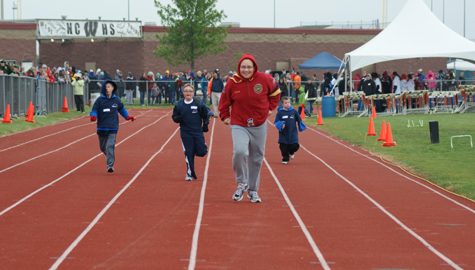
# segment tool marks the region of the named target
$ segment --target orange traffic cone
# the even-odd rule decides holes
[[[301,104],[301,108],[302,108],[300,117],[301,117],[302,120],[306,120],[305,115],[305,113],[304,104]]]
[[[397,143],[393,141],[391,129],[390,123],[388,123],[387,126],[387,135],[386,140],[382,145],[383,147],[387,147],[398,146],[395,144]]]
[[[27,119],[25,119],[25,121],[33,123],[35,123],[34,119],[33,121],[34,115],[34,107],[31,105],[29,109],[29,113]]]
[[[380,137],[376,140],[379,141],[383,141],[383,143],[386,139],[386,124],[384,120],[383,119],[381,130]]]
[[[62,112],[69,112],[67,101],[67,97],[65,95],[63,105]]]
[[[10,119],[10,106],[11,105],[7,104],[5,115],[3,121],[2,119],[2,123],[10,123],[11,125],[12,121]]]
[[[375,134],[374,125],[373,119],[374,118],[370,117],[369,127],[368,134],[367,132],[366,136],[377,136],[376,132]]]
[[[375,118],[373,119],[377,118],[377,116],[374,105],[373,104],[372,113],[372,118]]]
[[[318,113],[318,118],[317,125],[324,125],[323,121],[322,120],[322,110],[320,109]]]
[[[27,113],[23,116],[28,117],[29,115],[32,107],[32,103],[31,100],[27,111]]]

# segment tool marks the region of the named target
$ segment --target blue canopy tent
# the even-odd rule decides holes
[[[299,69],[303,69],[324,70],[338,70],[345,67],[345,65],[341,60],[334,56],[325,52],[323,52],[311,58],[300,65],[299,64]]]

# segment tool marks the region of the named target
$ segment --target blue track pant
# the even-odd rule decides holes
[[[191,176],[195,179],[198,179],[195,173],[194,164],[194,156],[204,157],[207,153],[208,150],[205,141],[203,133],[199,134],[189,136],[182,137],[182,143],[186,161],[187,167],[187,174]]]

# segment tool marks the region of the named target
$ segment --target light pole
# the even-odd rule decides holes
[[[464,38],[465,36],[465,23],[466,19],[465,21],[466,17],[465,19],[466,15],[466,10],[465,12],[466,4],[466,0],[464,0],[464,8],[463,10],[464,14],[463,18],[464,16],[464,21],[463,28]]]
[[[276,9],[275,4],[275,0],[274,1],[274,29],[276,27],[275,22],[275,7]]]
[[[13,21],[15,17],[14,18],[15,11],[17,8],[16,4],[15,3],[14,1],[13,4],[13,8],[12,6],[13,14]]]
[[[130,22],[130,0],[128,0],[128,19]]]
[[[443,22],[445,25],[445,0],[443,0]]]

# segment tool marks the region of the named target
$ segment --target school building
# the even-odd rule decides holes
[[[140,21],[38,20],[12,23],[0,23],[0,45],[2,49],[0,58],[21,64],[30,63],[34,66],[39,66],[44,63],[50,66],[63,66],[65,61],[82,70],[98,69],[107,70],[112,76],[117,68],[126,74],[129,70],[139,77],[142,72],[164,73],[166,69],[173,72],[190,70],[190,65],[175,67],[171,66],[163,59],[154,56],[153,52],[159,44],[156,35],[163,35],[165,32],[161,26],[143,26]],[[221,74],[236,70],[237,56],[248,52],[255,57],[261,72],[267,69],[276,70],[298,70],[298,65],[321,52],[327,52],[343,60],[345,53],[352,51],[376,36],[382,30],[366,29],[319,29],[297,28],[251,28],[231,27],[225,42],[229,50],[215,56],[210,56],[195,62],[195,71],[205,69],[209,71],[218,68]],[[369,72],[375,71],[379,73],[396,71],[400,74],[417,71],[421,67],[426,74],[429,69],[435,72],[446,67],[447,58],[415,58],[374,64],[363,69]],[[324,71],[304,70],[305,74],[310,75],[316,73],[319,79]],[[37,40],[39,44],[39,56],[37,62],[36,55]]]

